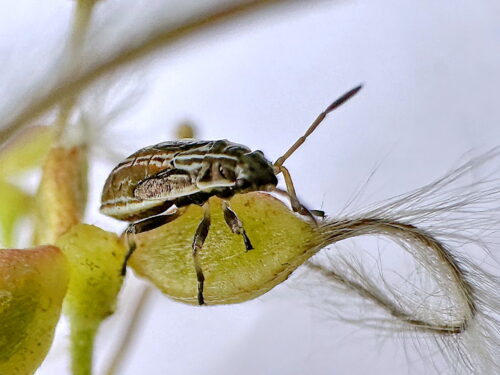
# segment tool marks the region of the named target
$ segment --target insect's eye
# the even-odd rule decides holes
[[[232,181],[236,178],[235,174],[232,170],[221,165],[219,165],[219,172],[221,176],[227,180]]]
[[[251,184],[250,183],[247,179],[240,179],[236,180],[236,187],[242,189],[246,189],[244,188],[250,187]]]

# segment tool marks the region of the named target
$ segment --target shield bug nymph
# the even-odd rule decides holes
[[[317,117],[304,134],[280,157],[273,163],[267,160],[261,151],[252,151],[245,146],[225,140],[210,141],[182,140],[162,143],[144,148],[131,155],[113,169],[106,181],[103,189],[100,212],[120,220],[131,222],[125,233],[129,249],[123,265],[122,274],[125,274],[126,264],[136,247],[134,235],[151,230],[171,222],[182,214],[180,208],[193,204],[202,206],[204,215],[197,228],[192,245],[193,260],[198,282],[198,303],[204,304],[203,292],[204,278],[198,255],[208,234],[210,223],[210,212],[208,201],[210,197],[217,196],[223,200],[224,219],[232,232],[242,236],[244,246],[247,251],[253,248],[251,241],[245,232],[244,225],[230,206],[229,199],[236,194],[242,194],[253,191],[272,191],[284,193],[289,197],[293,211],[308,216],[313,220],[317,212],[309,210],[302,205],[297,198],[290,174],[283,164],[319,125],[329,113],[356,94],[362,87],[358,86],[343,95],[329,106]],[[286,191],[277,188],[277,176],[283,174],[286,187]]]

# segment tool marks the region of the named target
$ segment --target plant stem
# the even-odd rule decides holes
[[[85,38],[87,33],[95,3],[95,0],[78,0],[76,5],[70,37],[68,38],[62,69],[66,72],[62,75],[68,79],[73,75],[77,74],[81,69],[82,54]],[[59,137],[64,130],[76,101],[76,96],[70,96],[62,101],[56,124],[56,138]]]
[[[71,341],[71,367],[73,375],[92,375],[92,365],[94,341],[98,328],[100,322],[89,322],[78,317],[70,317],[71,333],[70,337]]]
[[[95,336],[101,321],[94,321],[90,322],[77,316],[70,317],[71,329],[71,366],[73,375],[92,375],[93,352]],[[85,38],[90,22],[95,2],[94,0],[78,0],[76,4],[71,34],[67,42],[65,55],[63,61],[64,66],[62,68],[66,70],[65,74],[70,77],[81,69],[81,59]],[[65,100],[61,101],[61,105],[56,124],[57,137],[63,132],[76,101],[76,96],[68,96]]]

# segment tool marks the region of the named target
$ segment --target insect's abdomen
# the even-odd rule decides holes
[[[147,148],[137,152],[126,159],[115,167],[108,177],[105,183],[102,194],[100,212],[106,215],[120,220],[133,221],[153,215],[165,210],[165,199],[151,200],[145,200],[134,197],[134,191],[138,183],[160,172],[168,170],[171,166],[170,162],[172,159],[173,154],[169,153],[161,153]]]

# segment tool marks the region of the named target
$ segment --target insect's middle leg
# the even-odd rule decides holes
[[[222,200],[222,205],[224,216],[225,221],[233,233],[241,235],[243,238],[246,250],[252,250],[253,246],[245,231],[245,230],[241,221],[236,214],[231,208],[228,201]]]
[[[203,205],[203,211],[204,215],[197,228],[194,238],[192,246],[192,250],[193,260],[197,277],[198,285],[198,301],[199,305],[203,305],[204,303],[203,291],[204,287],[204,282],[205,278],[200,263],[198,254],[202,247],[207,237],[211,222],[210,215],[210,209],[208,201]]]
[[[125,232],[126,239],[128,247],[128,250],[123,263],[121,271],[121,275],[125,277],[127,264],[129,259],[137,247],[135,239],[135,235],[141,233],[149,231],[164,225],[173,221],[179,217],[183,213],[179,210],[175,212],[170,214],[163,214],[144,219],[144,220],[132,223],[128,226]]]

